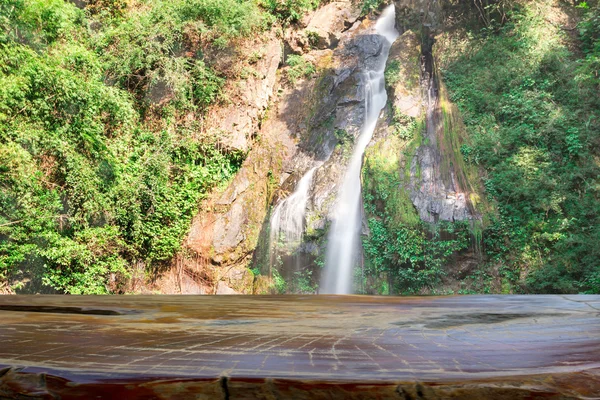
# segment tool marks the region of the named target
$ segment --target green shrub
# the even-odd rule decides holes
[[[167,266],[178,251],[200,201],[213,187],[225,184],[239,168],[244,155],[236,152],[222,153],[216,146],[216,138],[198,138],[196,124],[179,124],[166,107],[165,118],[148,126],[142,119],[145,90],[157,82],[166,82],[173,90],[174,105],[180,110],[202,111],[219,99],[224,80],[201,60],[176,55],[181,49],[184,3],[157,2],[139,14],[104,12],[101,3],[94,1],[95,9],[83,12],[67,2],[26,0],[1,3],[0,19],[0,238],[0,281],[10,281],[15,289],[37,291],[41,288],[29,287],[34,280],[61,292],[79,294],[97,294],[122,291],[132,266],[141,263],[151,271]],[[244,35],[263,22],[252,20],[259,9],[250,3],[203,1],[194,4],[205,7],[206,22],[219,36]],[[98,30],[88,30],[87,12],[104,22]],[[219,4],[230,8],[218,14]]]
[[[261,5],[272,14],[284,22],[295,22],[301,19],[301,18],[306,11],[314,10],[319,6],[320,0],[260,0]]]
[[[392,123],[394,129],[394,133],[399,136],[403,140],[408,140],[412,139],[414,135],[416,130],[419,129],[419,123],[417,119],[413,117],[407,115],[403,113],[399,110],[395,108]]]
[[[371,12],[378,9],[383,3],[383,0],[363,0],[362,2],[361,15],[366,15]]]
[[[384,73],[386,85],[389,87],[393,87],[400,79],[400,68],[401,68],[399,60],[393,60],[387,65]]]
[[[488,196],[497,203],[499,214],[484,232],[484,248],[488,256],[506,271],[514,271],[512,282],[528,291],[540,293],[596,292],[600,254],[597,246],[590,246],[599,241],[600,209],[596,188],[599,172],[597,145],[600,128],[600,110],[597,93],[598,83],[593,72],[595,59],[589,58],[598,42],[597,17],[588,15],[582,24],[582,44],[587,54],[581,60],[565,46],[558,28],[548,24],[540,14],[529,5],[512,13],[510,22],[491,34],[487,31],[472,38],[470,54],[451,60],[443,73],[450,91],[451,99],[457,103],[464,117],[471,140],[470,146],[460,149],[470,161],[481,165],[486,171],[485,185]]]
[[[305,59],[303,56],[292,54],[288,56],[286,61],[289,67],[286,71],[286,75],[290,83],[295,84],[297,80],[303,77],[307,78],[313,75],[316,71],[315,67],[313,63]]]
[[[596,90],[600,85],[600,3],[592,7],[587,6],[584,18],[579,25],[579,31],[582,43],[582,49],[585,55],[585,58],[579,67],[576,79],[588,86],[596,87]]]

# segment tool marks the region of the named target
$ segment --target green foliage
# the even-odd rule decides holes
[[[224,84],[224,79],[219,77],[209,68],[202,62],[197,62],[193,69],[191,70],[192,84],[191,98],[187,98],[192,104],[196,104],[202,108],[208,107],[209,105],[213,103],[220,97],[222,85]]]
[[[335,129],[334,134],[336,138],[339,142],[343,144],[346,143],[350,143],[350,144],[354,143],[354,137],[345,130],[343,129]]]
[[[179,109],[202,109],[217,99],[223,80],[201,60],[174,56],[185,21],[200,19],[213,32],[229,36],[247,34],[249,19],[258,9],[252,3],[211,1],[148,4],[141,13],[129,17],[123,12],[103,9],[102,3],[94,1],[95,9],[82,11],[64,1],[14,0],[0,4],[0,281],[9,281],[26,291],[31,279],[62,292],[78,294],[97,294],[122,291],[132,265],[142,263],[151,271],[167,265],[177,251],[201,200],[211,188],[227,182],[241,164],[243,154],[218,151],[215,138],[198,138],[198,126],[179,123],[165,111],[163,120],[146,125],[140,116],[139,105],[143,91],[133,83],[173,82]],[[88,12],[103,21],[101,28],[90,31]],[[116,2],[106,2],[122,10]]]
[[[399,136],[403,140],[408,140],[412,139],[415,133],[419,128],[419,123],[417,119],[413,117],[407,115],[398,109],[395,109],[392,124],[394,128],[394,133]]]
[[[400,78],[401,66],[399,60],[393,60],[385,66],[386,68],[384,73],[386,85],[392,87],[398,82]]]
[[[368,237],[363,238],[363,245],[366,261],[365,274],[371,276],[387,276],[393,283],[395,292],[406,294],[418,294],[422,288],[433,288],[440,283],[441,279],[445,273],[443,267],[450,259],[453,254],[467,248],[470,243],[470,229],[468,222],[444,223],[431,227],[434,231],[427,234],[429,227],[422,225],[417,227],[400,224],[396,225],[389,223],[389,219],[385,217],[370,218],[368,222],[370,233]]]
[[[366,15],[373,11],[378,9],[382,4],[384,0],[363,0],[362,2],[361,15]]]
[[[278,294],[284,294],[288,292],[288,285],[287,283],[279,273],[277,269],[273,269],[272,280],[272,289]]]
[[[579,31],[582,43],[582,47],[585,57],[579,68],[576,78],[579,81],[590,86],[600,87],[600,4],[596,4],[593,8],[584,2],[579,5],[585,4],[585,7],[579,7],[586,10],[584,17],[579,25]]]
[[[249,35],[253,32],[259,32],[268,25],[266,17],[253,1],[221,0],[202,0],[148,3],[129,18],[101,18],[101,23],[105,24],[106,28],[93,34],[91,39],[102,57],[107,81],[118,83],[122,88],[132,91],[141,105],[172,101],[177,109],[184,110],[204,109],[219,98],[224,81],[203,59],[203,49],[207,47],[219,50],[226,48],[231,39]]]
[[[306,38],[307,36],[308,43],[311,47],[312,48],[316,48],[319,42],[319,35],[317,32],[313,31],[307,31],[306,34]]]
[[[306,11],[314,10],[319,6],[320,0],[260,0],[260,4],[273,15],[283,22],[295,22],[301,19],[303,15]]]
[[[298,55],[290,54],[286,61],[289,67],[286,70],[286,76],[290,83],[295,84],[297,80],[303,77],[307,78],[313,75],[316,71],[315,67],[313,63],[307,60],[302,56]]]
[[[309,294],[313,294],[317,293],[318,286],[313,277],[313,269],[307,269],[302,271],[298,271],[294,272],[293,293]]]
[[[0,5],[0,43],[7,43],[11,41],[17,41],[28,44],[35,49],[40,49],[61,37],[73,35],[78,23],[82,21],[83,13],[75,7],[66,5],[62,0],[33,0],[29,1],[21,0],[4,0]]]
[[[391,136],[386,139],[367,149],[363,170],[363,196],[366,211],[372,215],[386,215],[390,222],[397,225],[416,226],[420,224],[420,219],[408,195],[405,177],[401,174],[400,161],[403,156],[401,152],[402,143],[397,136]]]
[[[590,12],[581,24],[583,49],[587,52],[584,59],[579,59],[565,46],[558,29],[548,24],[540,13],[527,6],[513,12],[507,23],[492,34],[488,31],[471,38],[471,54],[451,59],[444,72],[451,99],[457,103],[464,117],[471,141],[460,149],[467,161],[484,167],[486,171],[485,187],[488,197],[497,204],[499,215],[493,219],[483,234],[484,248],[487,256],[498,264],[509,283],[526,291],[544,293],[597,292],[600,252],[597,246],[589,245],[600,240],[600,221],[598,144],[600,128],[600,105],[598,101],[597,61],[598,29],[597,13]]]
[[[448,262],[453,254],[469,246],[471,229],[468,222],[446,223],[430,226],[421,222],[410,199],[406,188],[407,183],[400,165],[401,159],[410,160],[413,156],[401,154],[402,142],[398,136],[391,136],[368,148],[363,169],[363,201],[368,217],[369,235],[363,238],[363,245],[365,256],[365,277],[386,277],[386,290],[377,293],[418,293],[424,288],[434,288],[440,281],[444,274],[443,266]],[[416,134],[417,138],[413,142],[418,142],[421,126],[417,123],[411,136]]]
[[[488,294],[492,293],[492,289],[491,285],[493,280],[493,278],[485,268],[480,268],[475,271],[466,277],[461,283],[462,288],[458,290],[458,294]]]

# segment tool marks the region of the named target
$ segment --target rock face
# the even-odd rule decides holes
[[[279,95],[261,126],[258,137],[241,169],[227,188],[204,203],[201,211],[195,219],[185,244],[188,261],[184,270],[203,268],[213,271],[209,281],[222,281],[230,287],[245,293],[252,293],[251,274],[247,268],[257,245],[265,246],[268,223],[268,210],[274,197],[276,202],[293,191],[298,180],[311,168],[321,165],[315,174],[311,196],[307,203],[307,229],[319,236],[323,234],[332,208],[337,188],[354,139],[360,132],[364,117],[364,87],[361,70],[381,53],[381,39],[372,33],[371,21],[355,22],[360,11],[349,2],[333,2],[318,10],[306,24],[305,32],[320,32],[330,40],[326,46],[315,46],[304,56],[318,67],[316,77],[298,80],[294,85],[287,84],[283,77],[272,86],[270,82],[274,80],[279,46],[272,45],[274,54],[263,60],[268,75],[259,86],[256,81],[249,86],[252,102],[247,99],[244,104],[253,106],[237,110],[234,105],[212,112],[208,122],[214,131],[232,129],[226,146],[240,150],[248,148],[255,116],[247,110],[258,113],[265,105],[265,97],[256,93],[267,93],[275,88]],[[319,253],[320,242],[308,240],[301,248],[312,257]],[[259,255],[254,254],[254,264],[264,273],[268,263],[258,260]],[[296,37],[290,35],[287,40],[291,47]],[[211,292],[217,292],[221,286],[214,286]],[[257,253],[266,253],[268,249],[259,249]]]
[[[393,240],[398,231],[428,237],[423,246],[429,249],[430,239],[457,243],[458,236],[449,231],[437,236],[436,230],[451,226],[450,230],[457,229],[468,230],[473,239],[464,240],[461,248],[450,257],[436,256],[434,261],[439,262],[445,272],[433,288],[421,287],[418,292],[425,294],[430,290],[455,291],[461,288],[460,280],[466,278],[481,262],[477,233],[481,226],[481,215],[476,203],[482,193],[476,168],[465,163],[460,150],[462,144],[466,143],[466,133],[458,111],[449,101],[442,81],[435,68],[434,29],[441,28],[438,19],[440,11],[435,2],[397,1],[396,24],[402,34],[392,46],[386,68],[386,85],[388,93],[388,106],[383,110],[371,143],[366,151],[363,166],[363,196],[368,223],[378,232],[364,232],[366,246],[365,269],[371,271],[376,268],[389,271],[378,274],[364,274],[360,289],[368,293],[375,293],[397,287],[406,290],[404,277],[395,274],[406,269],[410,271],[428,268],[428,261],[416,261],[393,257],[402,252],[395,249],[393,255],[381,255],[387,251],[381,240]],[[443,221],[452,222],[471,221],[457,225],[437,224]]]
[[[222,145],[229,149],[245,152],[249,150],[251,146],[252,138],[258,133],[260,121],[265,114],[272,96],[276,81],[276,72],[282,60],[282,48],[281,41],[272,34],[270,38],[263,43],[256,45],[258,58],[253,67],[253,71],[244,79],[238,82],[241,89],[237,92],[238,96],[232,99],[230,104],[213,108],[205,121],[205,132],[211,136],[217,137]]]
[[[282,160],[289,152],[288,147],[293,146],[291,140],[284,135],[277,134],[276,121],[267,121],[261,132],[261,141],[255,145],[233,180],[223,192],[217,193],[203,204],[200,213],[196,216],[184,245],[189,255],[186,265],[187,269],[213,271],[208,280],[214,285],[221,285],[214,289],[215,293],[223,289],[223,283],[241,293],[252,293],[253,274],[246,267],[257,244],[264,219],[266,215],[268,202],[273,193],[273,181],[281,172]]]
[[[229,104],[212,110],[206,121],[206,132],[219,137],[226,150],[249,152],[241,169],[228,187],[205,201],[192,226],[179,261],[188,277],[200,279],[207,284],[202,290],[208,293],[223,292],[223,285],[242,293],[253,293],[255,278],[248,269],[249,265],[270,277],[274,267],[290,283],[301,272],[318,279],[320,260],[324,259],[326,235],[336,205],[335,201],[355,140],[359,136],[365,117],[365,80],[362,73],[381,55],[383,39],[373,32],[373,19],[358,20],[360,10],[348,1],[337,1],[320,8],[302,22],[304,28],[285,32],[282,42],[274,36],[261,45],[261,56],[255,64],[256,73],[246,79],[239,95]],[[437,25],[435,9],[425,1],[397,1],[397,27],[403,34],[390,51],[388,67],[395,62],[396,80],[388,87],[389,107],[384,110],[374,136],[374,141],[394,135],[406,119],[426,121],[423,138],[410,157],[402,160],[403,166],[408,172],[409,180],[403,183],[420,218],[426,222],[453,221],[478,218],[470,203],[471,188],[461,170],[460,152],[454,147],[457,142],[444,139],[457,123],[449,115],[445,98],[439,95],[440,85],[434,72],[430,48],[422,48],[423,36],[408,28],[416,27],[427,32]],[[300,244],[279,254],[274,266],[273,249],[269,245],[269,209],[293,192],[301,178],[315,167],[306,204],[304,236]],[[285,57],[282,49],[302,54],[304,58],[315,65],[317,72],[311,77],[299,79],[293,84],[286,80],[286,70],[278,74],[281,59]],[[288,291],[298,291],[298,287],[287,287]],[[364,234],[369,233],[365,223]]]
[[[338,52],[334,52],[334,58],[337,64],[333,69],[333,75],[325,78],[323,96],[316,106],[319,110],[306,135],[307,141],[311,144],[317,142],[321,138],[327,138],[337,144],[327,156],[324,166],[317,170],[311,203],[308,208],[310,221],[307,230],[318,229],[327,223],[335,206],[334,202],[338,189],[337,185],[343,177],[343,172],[351,154],[353,143],[360,134],[365,119],[365,83],[363,72],[369,63],[373,62],[380,54],[382,47],[382,38],[371,33],[368,22],[341,40]],[[308,147],[309,152],[318,156],[321,149]]]
[[[480,219],[470,198],[477,191],[465,172],[466,168],[460,150],[462,125],[455,108],[447,99],[435,67],[433,49],[435,28],[439,27],[439,6],[418,0],[401,0],[396,2],[397,8],[397,22],[402,29],[413,28],[420,30],[421,39],[410,29],[405,32],[393,47],[388,60],[388,68],[397,68],[395,80],[389,87],[393,117],[388,117],[395,120],[392,124],[401,124],[412,119],[424,122],[424,129],[416,134],[421,135],[407,166],[410,173],[410,181],[405,183],[410,192],[410,197],[422,221],[433,223],[440,221],[456,221]]]
[[[360,8],[356,7],[349,1],[336,1],[327,4],[317,10],[311,15],[304,19],[305,28],[301,30],[289,30],[288,37],[289,35],[288,45],[297,53],[309,52],[312,49],[332,49],[337,46],[345,30],[351,27],[358,19],[360,15]]]
[[[336,47],[339,42],[343,31],[351,26],[358,19],[359,13],[359,9],[355,7],[349,7],[348,2],[332,2],[319,9],[314,15],[310,21],[304,32],[308,40],[309,46],[313,46],[319,49],[332,48]]]
[[[214,193],[202,203],[183,245],[183,250],[175,260],[176,267],[162,277],[162,281],[158,286],[167,288],[167,292],[222,294],[241,293],[251,293],[254,277],[247,267],[247,263],[255,247],[266,212],[266,206],[272,193],[272,179],[281,172],[281,159],[285,157],[286,147],[292,145],[285,133],[278,135],[264,125],[272,125],[264,121],[278,84],[278,70],[283,54],[281,41],[273,31],[266,39],[245,45],[254,52],[247,62],[246,69],[251,70],[233,83],[235,89],[229,88],[230,100],[227,104],[215,106],[207,115],[203,128],[204,134],[214,137],[224,151],[248,153],[240,170],[228,187]],[[224,60],[221,69],[227,69],[228,60]],[[261,140],[255,143],[259,132]],[[196,286],[188,284],[189,281],[196,282]],[[178,282],[174,286],[168,282]]]
[[[282,184],[282,188],[290,193],[295,190],[296,184],[306,172],[317,166],[310,189],[310,194],[306,205],[305,234],[301,243],[295,248],[288,248],[283,252],[277,252],[275,263],[272,257],[264,263],[276,268],[287,282],[289,291],[305,291],[307,288],[293,282],[309,278],[314,282],[318,278],[321,272],[318,266],[324,258],[326,249],[326,234],[336,208],[336,200],[355,141],[360,134],[365,118],[365,94],[367,81],[363,73],[382,56],[383,38],[374,33],[374,21],[367,19],[344,31],[336,48],[321,59],[327,59],[327,65],[321,71],[311,95],[312,103],[300,129],[295,136],[299,143],[296,152],[284,165],[284,170],[292,172]],[[271,242],[271,247],[279,245]]]
[[[5,296],[0,299],[0,367],[0,399],[79,399],[83,398],[126,399],[392,399],[600,399],[600,325],[600,296],[473,296],[451,297],[289,296],[137,296],[118,297],[36,296]]]
[[[183,250],[177,260],[179,275],[198,281],[205,293],[252,293],[253,275],[246,267],[256,244],[266,212],[266,206],[273,192],[272,181],[281,171],[281,159],[287,155],[286,147],[293,146],[285,131],[279,136],[271,121],[264,122],[278,84],[278,70],[282,57],[282,41],[273,33],[266,41],[254,44],[255,54],[251,67],[253,71],[236,83],[239,89],[228,104],[216,107],[209,112],[204,125],[205,133],[216,138],[225,151],[236,151],[248,154],[245,161],[233,180],[224,190],[216,192],[202,204],[199,212],[194,219],[189,233],[183,244]],[[259,135],[261,141],[255,141]]]
[[[418,118],[422,115],[424,106],[423,92],[420,85],[421,75],[420,64],[421,66],[421,42],[417,34],[411,30],[405,30],[392,46],[388,60],[388,70],[392,64],[398,65],[398,71],[393,83],[388,83],[388,97],[393,110],[413,118]]]
[[[461,185],[456,174],[462,172],[453,167],[459,165],[455,158],[462,157],[458,149],[443,147],[447,143],[453,145],[454,141],[446,136],[455,135],[451,121],[446,118],[439,94],[439,85],[435,73],[431,54],[424,54],[423,59],[423,78],[426,128],[423,132],[422,144],[417,148],[410,166],[411,180],[410,184],[411,192],[411,199],[423,221],[433,223],[440,221],[457,221],[478,218],[469,200],[469,188]]]

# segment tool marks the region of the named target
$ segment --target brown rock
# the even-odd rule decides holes
[[[423,111],[423,104],[422,91],[420,85],[420,68],[421,46],[420,40],[413,31],[407,31],[398,38],[391,48],[388,60],[388,68],[393,62],[398,66],[398,70],[394,84],[388,86],[389,96],[392,100],[393,108],[410,117],[417,118],[421,116]]]
[[[360,14],[360,10],[349,2],[340,2],[330,3],[317,10],[304,32],[308,39],[309,44],[319,49],[331,48],[335,47],[338,43],[343,30],[350,26],[356,21]]]
[[[219,281],[217,285],[216,294],[221,295],[231,295],[238,294],[237,292],[228,286],[222,281]]]
[[[262,57],[252,66],[254,73],[248,75],[245,80],[237,82],[241,89],[231,103],[223,106],[215,106],[209,113],[205,121],[205,129],[208,134],[217,138],[224,147],[234,150],[247,151],[251,148],[251,138],[258,132],[260,121],[267,109],[271,98],[277,77],[277,70],[282,58],[282,49],[281,42],[273,34],[271,39],[262,46]]]
[[[310,51],[312,49],[332,49],[337,46],[344,31],[354,24],[358,19],[360,15],[360,7],[358,7],[350,1],[338,1],[329,3],[318,9],[311,15],[304,17],[301,25],[305,27],[301,32],[294,29],[289,29],[286,35],[288,44],[293,51],[297,53],[302,53]]]

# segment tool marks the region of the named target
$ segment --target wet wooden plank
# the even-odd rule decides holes
[[[99,398],[478,398],[600,398],[600,296],[474,296],[436,297],[300,296],[132,296],[118,297],[36,296],[0,296],[0,397],[13,398],[26,394],[44,398],[86,398],[92,393]]]

